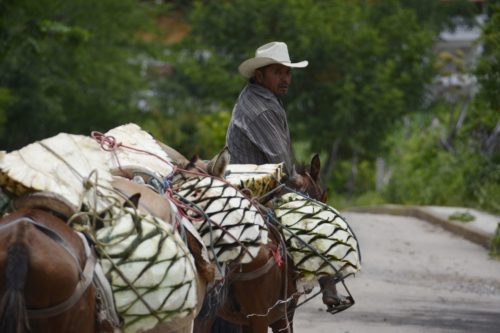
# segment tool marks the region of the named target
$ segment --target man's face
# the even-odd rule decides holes
[[[279,64],[273,64],[260,68],[255,71],[255,78],[257,83],[265,87],[277,95],[285,95],[288,91],[289,86],[291,82],[291,70],[289,67]]]

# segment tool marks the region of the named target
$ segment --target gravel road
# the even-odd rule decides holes
[[[344,216],[357,235],[361,248],[363,262],[362,271],[354,277],[350,277],[345,281],[357,304],[343,312],[333,315],[325,312],[320,295],[297,309],[294,325],[296,333],[361,333],[365,332],[410,333],[419,332],[432,333],[443,332],[500,333],[500,261],[488,258],[487,250],[427,222],[408,217],[354,213],[346,213]]]

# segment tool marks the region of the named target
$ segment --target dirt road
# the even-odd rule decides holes
[[[319,295],[297,310],[294,322],[295,332],[336,333],[391,332],[406,333],[422,332],[431,333],[443,332],[500,333],[500,261],[490,259],[485,249],[427,222],[406,217],[352,213],[345,213],[345,217],[356,233],[361,246],[363,265],[362,271],[355,277],[347,278],[346,283],[356,301],[355,305],[344,312],[334,315],[325,312]]]

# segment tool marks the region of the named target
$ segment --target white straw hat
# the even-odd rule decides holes
[[[287,45],[283,42],[272,42],[264,45],[260,47],[256,50],[255,57],[246,60],[240,64],[239,68],[239,72],[245,77],[249,78],[253,76],[255,69],[272,64],[276,63],[284,65],[290,67],[302,68],[308,66],[308,61],[303,61],[296,63],[292,63],[289,56],[288,51]]]

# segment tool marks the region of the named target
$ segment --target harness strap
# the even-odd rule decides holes
[[[97,302],[98,320],[101,323],[108,323],[114,327],[119,328],[122,323],[115,305],[112,288],[107,278],[106,278],[101,265],[98,262],[95,267],[95,270],[93,279],[93,283],[95,290]]]
[[[58,315],[68,310],[75,305],[82,296],[92,282],[94,274],[96,262],[96,256],[93,250],[89,246],[86,240],[82,234],[78,233],[81,238],[84,245],[87,259],[80,279],[72,295],[67,299],[65,301],[54,306],[42,309],[36,309],[28,310],[28,316],[32,319],[51,317]]]
[[[86,240],[82,234],[77,233],[80,237],[85,248],[86,260],[85,266],[82,272],[80,265],[80,261],[78,257],[63,238],[55,231],[50,228],[35,221],[29,216],[23,217],[0,226],[0,230],[21,222],[27,222],[33,225],[38,229],[65,249],[76,262],[79,270],[80,279],[72,295],[64,301],[54,306],[42,309],[28,309],[27,311],[29,318],[36,319],[50,317],[58,315],[73,307],[87,289],[92,281],[97,258],[93,250],[89,246]]]
[[[27,215],[18,219],[9,222],[0,226],[0,230],[22,222],[27,222],[33,225],[43,233],[58,244],[63,247],[66,252],[78,263],[78,270],[81,275],[80,261],[78,257],[74,252],[57,232],[46,226],[37,222]]]
[[[272,255],[265,264],[257,269],[250,272],[237,272],[233,273],[231,279],[235,281],[246,281],[255,279],[265,274],[273,267],[275,259]]]

